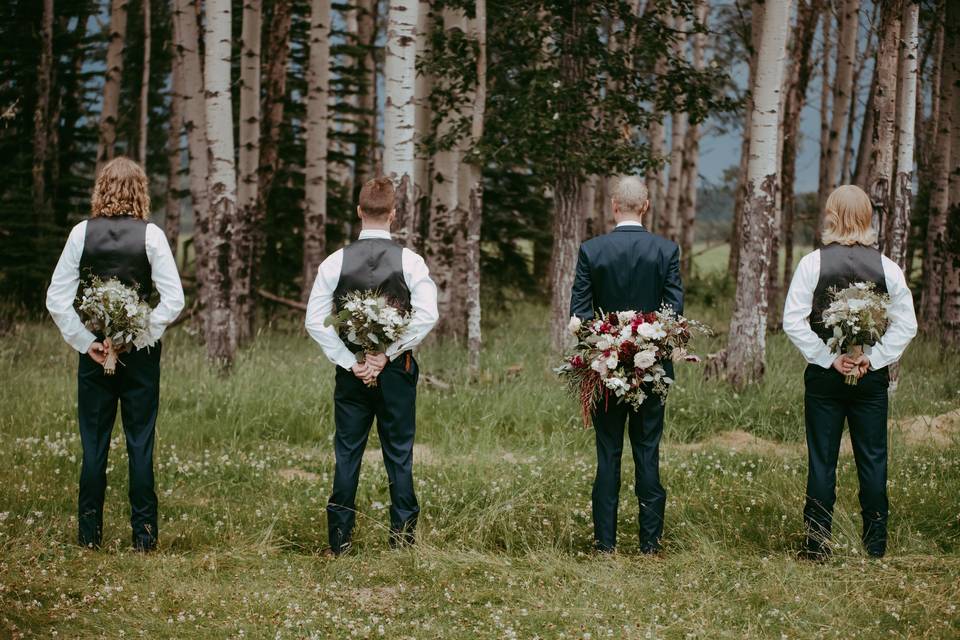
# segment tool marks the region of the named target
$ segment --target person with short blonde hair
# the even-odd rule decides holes
[[[684,296],[679,267],[679,247],[675,242],[652,233],[643,226],[642,219],[650,207],[648,192],[643,180],[636,176],[623,176],[617,180],[612,190],[611,201],[616,226],[613,231],[587,240],[580,247],[571,295],[570,314],[583,321],[593,319],[597,314],[618,311],[655,312],[665,305],[682,314]],[[639,509],[639,550],[646,555],[660,553],[667,493],[659,479],[659,446],[664,424],[664,403],[652,393],[638,410],[612,396],[609,402],[601,402],[592,416],[596,439],[597,463],[592,495],[592,511],[594,530],[594,548],[601,553],[612,552],[616,549],[621,459],[627,429],[635,464],[635,488]],[[673,376],[673,362],[667,361],[662,364],[668,376]]]
[[[886,553],[888,506],[886,487],[887,471],[888,366],[899,360],[917,329],[911,293],[899,266],[872,246],[876,236],[872,228],[872,207],[868,195],[858,187],[845,184],[829,195],[823,214],[823,246],[800,259],[784,303],[783,330],[809,363],[804,376],[806,437],[808,449],[808,473],[804,517],[806,540],[801,556],[816,560],[829,555],[837,462],[844,421],[849,427],[860,484],[860,499],[863,521],[862,541],[868,554],[878,558]],[[823,324],[823,316],[831,301],[831,291],[860,283],[872,283],[878,291],[888,293],[892,301],[887,313],[891,322],[880,341],[858,358],[832,353],[826,344],[833,332]],[[855,373],[861,378],[856,386],[845,384],[845,376]]]
[[[158,412],[161,344],[160,339],[166,327],[177,318],[185,302],[174,256],[162,230],[148,221],[150,204],[147,178],[141,166],[126,157],[118,157],[101,167],[92,192],[90,217],[72,228],[47,290],[46,306],[66,342],[80,354],[78,380],[78,420],[83,452],[78,495],[78,541],[82,546],[99,547],[102,541],[107,458],[111,434],[119,404],[129,459],[129,490],[133,547],[141,552],[155,549],[158,539],[158,502],[154,487],[153,460],[155,425]],[[115,375],[105,375],[103,367],[106,355],[102,335],[95,335],[85,326],[74,307],[79,285],[92,277],[117,280],[136,291],[141,300],[148,300],[154,292],[159,293],[159,304],[150,313],[150,327],[155,346],[120,353]]]
[[[822,241],[826,246],[833,243],[850,246],[856,244],[871,246],[876,240],[877,235],[872,226],[873,208],[869,196],[860,188],[854,185],[843,185],[834,190],[829,196],[826,202],[822,226]]]

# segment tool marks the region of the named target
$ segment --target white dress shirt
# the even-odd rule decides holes
[[[324,325],[325,319],[333,312],[335,305],[334,294],[339,282],[344,251],[340,249],[328,256],[321,264],[311,292],[306,311],[305,327],[310,336],[319,343],[328,359],[336,365],[349,370],[357,363],[356,357],[342,340],[334,328]],[[439,316],[437,308],[437,289],[429,274],[429,270],[423,258],[405,247],[402,251],[402,267],[405,283],[410,292],[412,315],[410,322],[402,338],[389,346],[384,353],[392,360],[396,356],[419,345],[437,323]],[[383,230],[362,230],[358,239],[376,238],[391,239],[390,232]]]
[[[97,338],[85,326],[74,307],[80,280],[80,263],[84,248],[87,221],[82,221],[72,229],[54,272],[47,292],[46,306],[66,342],[80,353],[86,353]],[[148,223],[145,232],[145,249],[151,269],[151,278],[160,298],[158,306],[152,310],[150,317],[151,336],[155,340],[159,340],[165,329],[179,314],[184,306],[184,296],[175,260],[163,231],[153,223]]]
[[[814,293],[820,278],[820,251],[816,250],[802,258],[794,274],[785,302],[783,317],[783,329],[793,343],[801,352],[807,361],[825,368],[831,367],[838,354],[831,353],[824,341],[811,329],[810,320]],[[872,347],[864,347],[864,353],[868,356],[871,369],[878,369],[898,361],[917,332],[917,324],[912,297],[903,273],[897,264],[884,255],[882,261],[886,287],[892,303],[887,311],[890,321],[884,336]]]
[[[615,225],[615,228],[625,227],[626,226],[630,226],[643,227],[643,224],[641,222],[634,220],[623,220]]]

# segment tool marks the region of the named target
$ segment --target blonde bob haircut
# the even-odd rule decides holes
[[[150,203],[148,181],[144,171],[140,165],[127,157],[116,157],[103,166],[97,176],[91,200],[91,217],[108,216],[123,216],[127,215],[144,220],[149,219]]]
[[[860,188],[854,185],[844,185],[835,189],[827,199],[824,212],[822,240],[824,245],[834,243],[850,246],[857,244],[872,246],[876,239],[876,232],[872,226],[873,211],[871,202],[867,194]]]

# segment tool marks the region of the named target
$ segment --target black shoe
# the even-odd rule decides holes
[[[662,555],[662,548],[659,546],[655,546],[650,545],[646,546],[640,546],[640,553],[645,556],[658,557]]]
[[[325,548],[321,553],[322,557],[334,558],[346,555],[351,552],[352,546],[351,542],[342,543],[338,550],[332,547]]]

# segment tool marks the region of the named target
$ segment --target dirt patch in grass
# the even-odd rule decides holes
[[[424,464],[426,465],[437,464],[440,462],[437,455],[435,455],[430,446],[423,444],[415,444],[413,449],[414,465]],[[363,455],[363,462],[366,464],[373,463],[382,464],[382,451],[380,447],[369,444]]]
[[[955,410],[936,416],[917,416],[901,420],[895,423],[895,427],[906,443],[916,445],[926,445],[943,446],[951,444],[960,434],[960,410]]]
[[[677,445],[673,445],[682,450],[690,451],[714,448],[739,452],[766,455],[777,455],[784,456],[795,455],[802,449],[802,445],[782,443],[760,437],[742,430],[731,430],[719,433],[703,441]]]
[[[318,474],[297,468],[285,468],[279,470],[277,473],[283,480],[287,481],[300,480],[315,481],[321,479]]]

